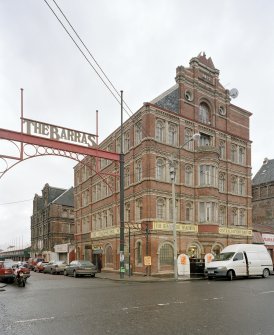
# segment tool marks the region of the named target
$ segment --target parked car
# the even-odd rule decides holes
[[[28,263],[24,262],[19,262],[21,261],[17,262],[12,265],[13,271],[17,268],[20,268],[22,271],[24,275],[25,280],[27,280],[30,276],[30,270],[28,266]]]
[[[65,266],[66,268],[67,263],[64,261],[52,261],[45,265],[43,272],[45,273],[58,274],[62,274],[64,271]]]
[[[12,263],[10,262],[0,261],[0,280],[4,282],[11,283],[14,281],[15,277],[12,267]]]
[[[39,262],[35,265],[34,269],[34,272],[43,272],[43,271],[45,267],[48,263],[49,262]]]
[[[34,268],[38,262],[39,262],[45,261],[44,258],[29,258],[28,263],[28,267],[30,270],[34,270]]]
[[[95,277],[97,270],[95,265],[89,261],[85,260],[75,260],[70,263],[70,264],[66,266],[64,270],[64,274],[65,276],[72,275],[75,277],[79,276],[83,276],[87,275],[88,276]]]
[[[48,263],[44,265],[43,273],[51,273],[51,268],[52,264],[56,261],[49,261]]]

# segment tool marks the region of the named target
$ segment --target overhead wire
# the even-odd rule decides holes
[[[50,5],[47,0],[44,0],[44,1],[61,25],[81,53],[92,68],[118,103],[121,104],[121,101],[116,97],[115,92],[120,98],[120,94],[112,82],[108,77],[105,72],[99,64],[83,40],[79,35],[76,30],[73,26],[64,12],[60,7],[55,0],[52,0],[65,20],[85,49],[88,53],[88,54],[92,59],[103,75],[107,82],[111,85],[112,89],[109,86],[96,69],[92,64],[86,55],[65,26],[54,10]],[[127,114],[130,117],[134,114],[124,99],[123,100],[123,109]],[[143,133],[148,138],[148,134],[142,122],[141,126]],[[128,109],[127,111],[124,107],[124,104]],[[155,144],[157,145],[157,141]]]
[[[110,92],[118,103],[120,104],[120,100],[118,99],[110,88],[102,77],[93,65],[85,54],[75,40],[63,23],[59,18],[53,9],[49,4],[47,0],[44,0],[44,1],[50,9],[63,28],[69,36],[75,45],[84,57],[89,64],[93,69],[98,76],[106,87]]]
[[[117,97],[117,95],[120,99],[120,94],[114,85],[100,65],[93,55],[76,30],[73,26],[68,18],[64,12],[55,0],[52,0],[55,5],[65,20],[83,46],[102,74],[104,76],[102,77],[95,67],[88,58],[76,41],[68,30],[63,23],[54,10],[50,5],[47,0],[44,1],[71,39],[75,45],[95,72],[106,87],[113,96],[118,103],[121,104],[121,101]],[[123,98],[123,101],[126,106],[128,110],[124,109],[128,116],[132,116],[134,114]],[[146,135],[146,130],[142,123],[142,128]],[[152,170],[156,170],[156,166],[149,169]],[[164,165],[170,164],[167,161]],[[111,89],[107,83],[107,82],[111,85]],[[106,81],[102,78],[104,77]],[[131,115],[129,113],[130,110]],[[156,144],[157,146],[157,141]]]
[[[53,14],[59,22],[65,31],[71,39],[77,48],[84,57],[88,63],[92,68],[100,79],[111,94],[118,103],[121,104],[120,98],[120,94],[101,67],[86,45],[83,41],[70,22],[67,17],[62,10],[58,5],[55,0],[53,0],[53,1],[58,9],[65,19],[76,36],[82,44],[103,75],[104,76],[102,76],[89,59],[85,53],[81,48],[75,39],[69,31],[62,21],[58,16],[55,11],[52,7],[48,2],[49,1],[45,0],[44,1]],[[133,113],[126,103],[124,99],[123,101],[132,114],[134,114]],[[129,112],[124,107],[124,111],[129,115],[127,116],[131,116]],[[110,83],[111,88],[106,81],[106,80]],[[111,86],[114,90],[114,92],[112,91]],[[103,77],[105,77],[105,81]],[[117,93],[118,97],[116,95]]]
[[[26,202],[33,201],[33,199],[28,199],[24,200],[21,200],[12,202],[0,203],[0,206],[6,205],[15,204]]]
[[[92,64],[86,55],[65,26],[54,10],[50,5],[47,0],[44,1],[71,39],[81,53],[92,68],[106,87],[113,96],[117,102],[121,105],[121,95],[100,65],[91,52],[80,36],[77,32],[64,12],[60,7],[55,0],[52,0],[66,21],[70,28],[71,28],[75,35],[84,47],[102,74],[106,81],[102,77],[100,74]],[[123,97],[123,109],[127,114],[130,118],[134,114],[133,112],[126,102]],[[142,125],[142,129],[145,136],[149,136],[143,124]],[[107,82],[111,85],[112,89],[108,86]],[[117,94],[119,98],[118,100],[117,96],[115,94]],[[124,107],[126,105],[127,109]]]
[[[98,67],[113,89],[114,89],[116,93],[117,93],[119,97],[121,95],[114,85],[105,72],[99,64],[86,45],[75,29],[72,25],[63,11],[60,7],[56,2],[55,0],[53,0],[53,1],[71,28],[86,50],[95,63]],[[124,103],[131,113],[132,114],[133,114],[132,110],[130,108],[127,104],[125,100],[123,100]]]

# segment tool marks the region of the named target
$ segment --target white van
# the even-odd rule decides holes
[[[261,276],[264,278],[268,277],[273,271],[273,265],[272,260],[265,246],[264,245],[246,244],[233,244],[235,245],[230,245],[224,248],[218,257],[219,258],[214,258],[211,262],[206,265],[205,272],[209,279],[213,278],[222,277],[226,277],[230,280],[236,277],[241,276]]]

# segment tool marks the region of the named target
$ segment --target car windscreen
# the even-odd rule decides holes
[[[83,266],[92,266],[93,264],[91,262],[87,261],[82,261],[79,263]]]
[[[221,253],[214,258],[213,261],[223,261],[230,260],[232,258],[235,253],[236,252],[224,252],[226,253]]]

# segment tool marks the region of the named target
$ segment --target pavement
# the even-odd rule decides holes
[[[107,272],[103,271],[101,272],[96,274],[96,278],[102,279],[106,279],[115,281],[134,282],[150,283],[155,282],[173,282],[177,280],[172,276],[157,276],[137,275],[131,275],[129,276],[126,272],[123,277],[123,278],[120,277],[120,273],[118,272]],[[204,279],[204,277],[202,276],[179,276],[177,281],[186,280],[191,280]]]

